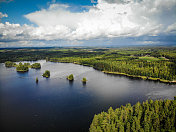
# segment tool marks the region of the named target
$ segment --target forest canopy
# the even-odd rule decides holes
[[[110,107],[107,112],[102,112],[99,114],[94,116],[92,123],[90,126],[90,132],[116,132],[114,131],[121,132],[150,132],[175,132],[176,130],[176,98],[175,96],[174,100],[158,100],[152,101],[154,100],[148,100],[142,103],[142,104],[138,102],[134,105],[132,107],[130,103],[125,106],[121,106],[121,107],[114,110]]]

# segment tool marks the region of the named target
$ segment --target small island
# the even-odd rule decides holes
[[[5,67],[9,67],[7,68],[13,67],[17,64],[15,63],[10,61],[6,61],[5,63]]]
[[[74,78],[73,74],[69,74],[71,75],[67,76],[67,78],[69,81],[73,81],[74,79]]]
[[[36,83],[38,83],[39,79],[38,81],[38,77],[36,77]]]
[[[82,83],[84,83],[84,85],[87,81],[88,80],[84,77],[83,76]]]
[[[9,68],[12,67],[16,67],[16,71],[19,72],[26,72],[30,69],[28,68],[39,69],[41,68],[41,64],[39,63],[35,63],[31,65],[29,64],[31,63],[24,63],[24,64],[20,62],[19,64],[13,63],[15,62],[7,61],[5,63],[5,67]]]
[[[50,77],[50,71],[46,70],[45,73],[44,72],[42,76],[48,78]]]
[[[41,68],[41,64],[39,63],[35,63],[31,65],[31,68],[36,69],[40,69]]]
[[[19,65],[16,66],[16,71],[19,72],[27,72],[29,69],[30,64],[28,63],[24,63],[23,65],[20,61]]]

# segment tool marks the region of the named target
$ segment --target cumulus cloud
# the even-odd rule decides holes
[[[50,26],[54,26],[59,25],[66,26],[70,28],[74,27],[79,21],[80,17],[82,13],[73,13],[68,10],[67,10],[69,6],[68,5],[60,4],[51,4],[49,8],[47,9],[42,9],[41,11],[37,11],[26,15],[24,16],[31,21],[39,26],[46,26],[44,27]]]
[[[25,24],[22,26],[19,24],[11,24],[8,22],[4,23],[6,24],[0,23],[0,41],[12,41],[13,39],[13,41],[17,40],[15,41],[22,40],[27,40],[31,39],[32,32],[33,32],[35,28],[31,26]]]
[[[4,24],[0,23],[0,41],[17,40],[69,40],[67,41],[74,40],[74,41],[81,40],[87,40],[99,38],[106,38],[129,37],[135,37],[147,35],[148,36],[156,36],[164,33],[171,34],[175,33],[175,26],[176,16],[175,12],[176,6],[176,1],[174,0],[136,0],[98,0],[97,4],[91,7],[90,7],[88,11],[78,12],[72,12],[69,5],[59,4],[52,4],[46,9],[42,9],[38,11],[27,14],[24,16],[28,19],[33,23],[37,25],[36,27],[28,25],[11,24],[7,22]]]

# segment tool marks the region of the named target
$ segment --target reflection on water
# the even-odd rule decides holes
[[[115,108],[130,102],[130,103],[134,104],[138,101],[142,102],[147,99],[172,99],[176,94],[176,85],[170,85],[157,82],[147,81],[136,79],[132,79],[122,76],[105,74],[92,68],[68,63],[54,63],[43,61],[39,61],[43,67],[39,70],[29,69],[29,72],[21,73],[16,72],[15,68],[5,68],[4,64],[0,64],[0,109],[1,107],[0,115],[1,127],[5,132],[16,131],[23,131],[27,132],[40,131],[44,132],[47,131],[88,131],[89,126],[94,115],[102,111],[106,111],[111,106]],[[46,70],[50,70],[51,78],[43,78],[42,75]],[[74,81],[70,83],[66,78],[70,74],[74,74]],[[88,81],[84,85],[81,81],[83,77],[86,77]],[[36,82],[36,76],[39,80],[38,85]],[[35,63],[34,61],[29,63]]]
[[[68,81],[71,88],[73,85],[74,80],[72,81]]]
[[[83,86],[86,87],[86,82],[82,82]]]

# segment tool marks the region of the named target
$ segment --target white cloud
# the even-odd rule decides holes
[[[161,42],[157,41],[139,41],[136,43],[145,45],[154,44],[159,44]]]
[[[21,41],[15,42],[17,41],[13,41],[9,43],[8,41],[8,43],[4,42],[0,42],[0,48],[3,47],[3,48],[6,47],[45,47],[48,45],[46,43],[38,41]]]
[[[31,26],[25,24],[22,26],[19,24],[11,24],[8,22],[4,23],[6,24],[0,23],[0,35],[3,37],[0,37],[0,41],[4,41],[19,40],[28,40],[32,39],[31,36],[31,35],[35,28]]]
[[[166,31],[168,33],[176,34],[176,23],[173,24],[169,26],[168,27]]]
[[[51,4],[49,8],[47,9],[42,9],[41,11],[37,11],[26,15],[24,16],[31,21],[39,26],[46,26],[44,27],[51,26],[55,26],[57,25],[66,26],[70,28],[73,28],[79,21],[80,17],[82,13],[72,13],[68,10],[67,10],[69,6],[68,5],[58,4]]]
[[[1,18],[5,17],[9,17],[8,16],[7,14],[2,14],[4,13],[0,12],[0,21],[1,19]]]
[[[176,16],[175,12],[176,6],[176,1],[174,0],[136,0],[98,0],[98,4],[93,6],[86,12],[71,12],[70,9],[71,8],[69,5],[59,4],[51,4],[48,9],[42,9],[38,11],[27,14],[25,17],[38,26],[36,27],[27,25],[11,24],[7,22],[4,24],[0,23],[0,41],[17,40],[21,41],[34,40],[69,40],[67,41],[76,40],[87,40],[99,38],[129,37],[135,37],[147,35],[150,36],[155,36],[164,33],[175,33],[175,26]],[[1,17],[6,14],[0,14]]]

